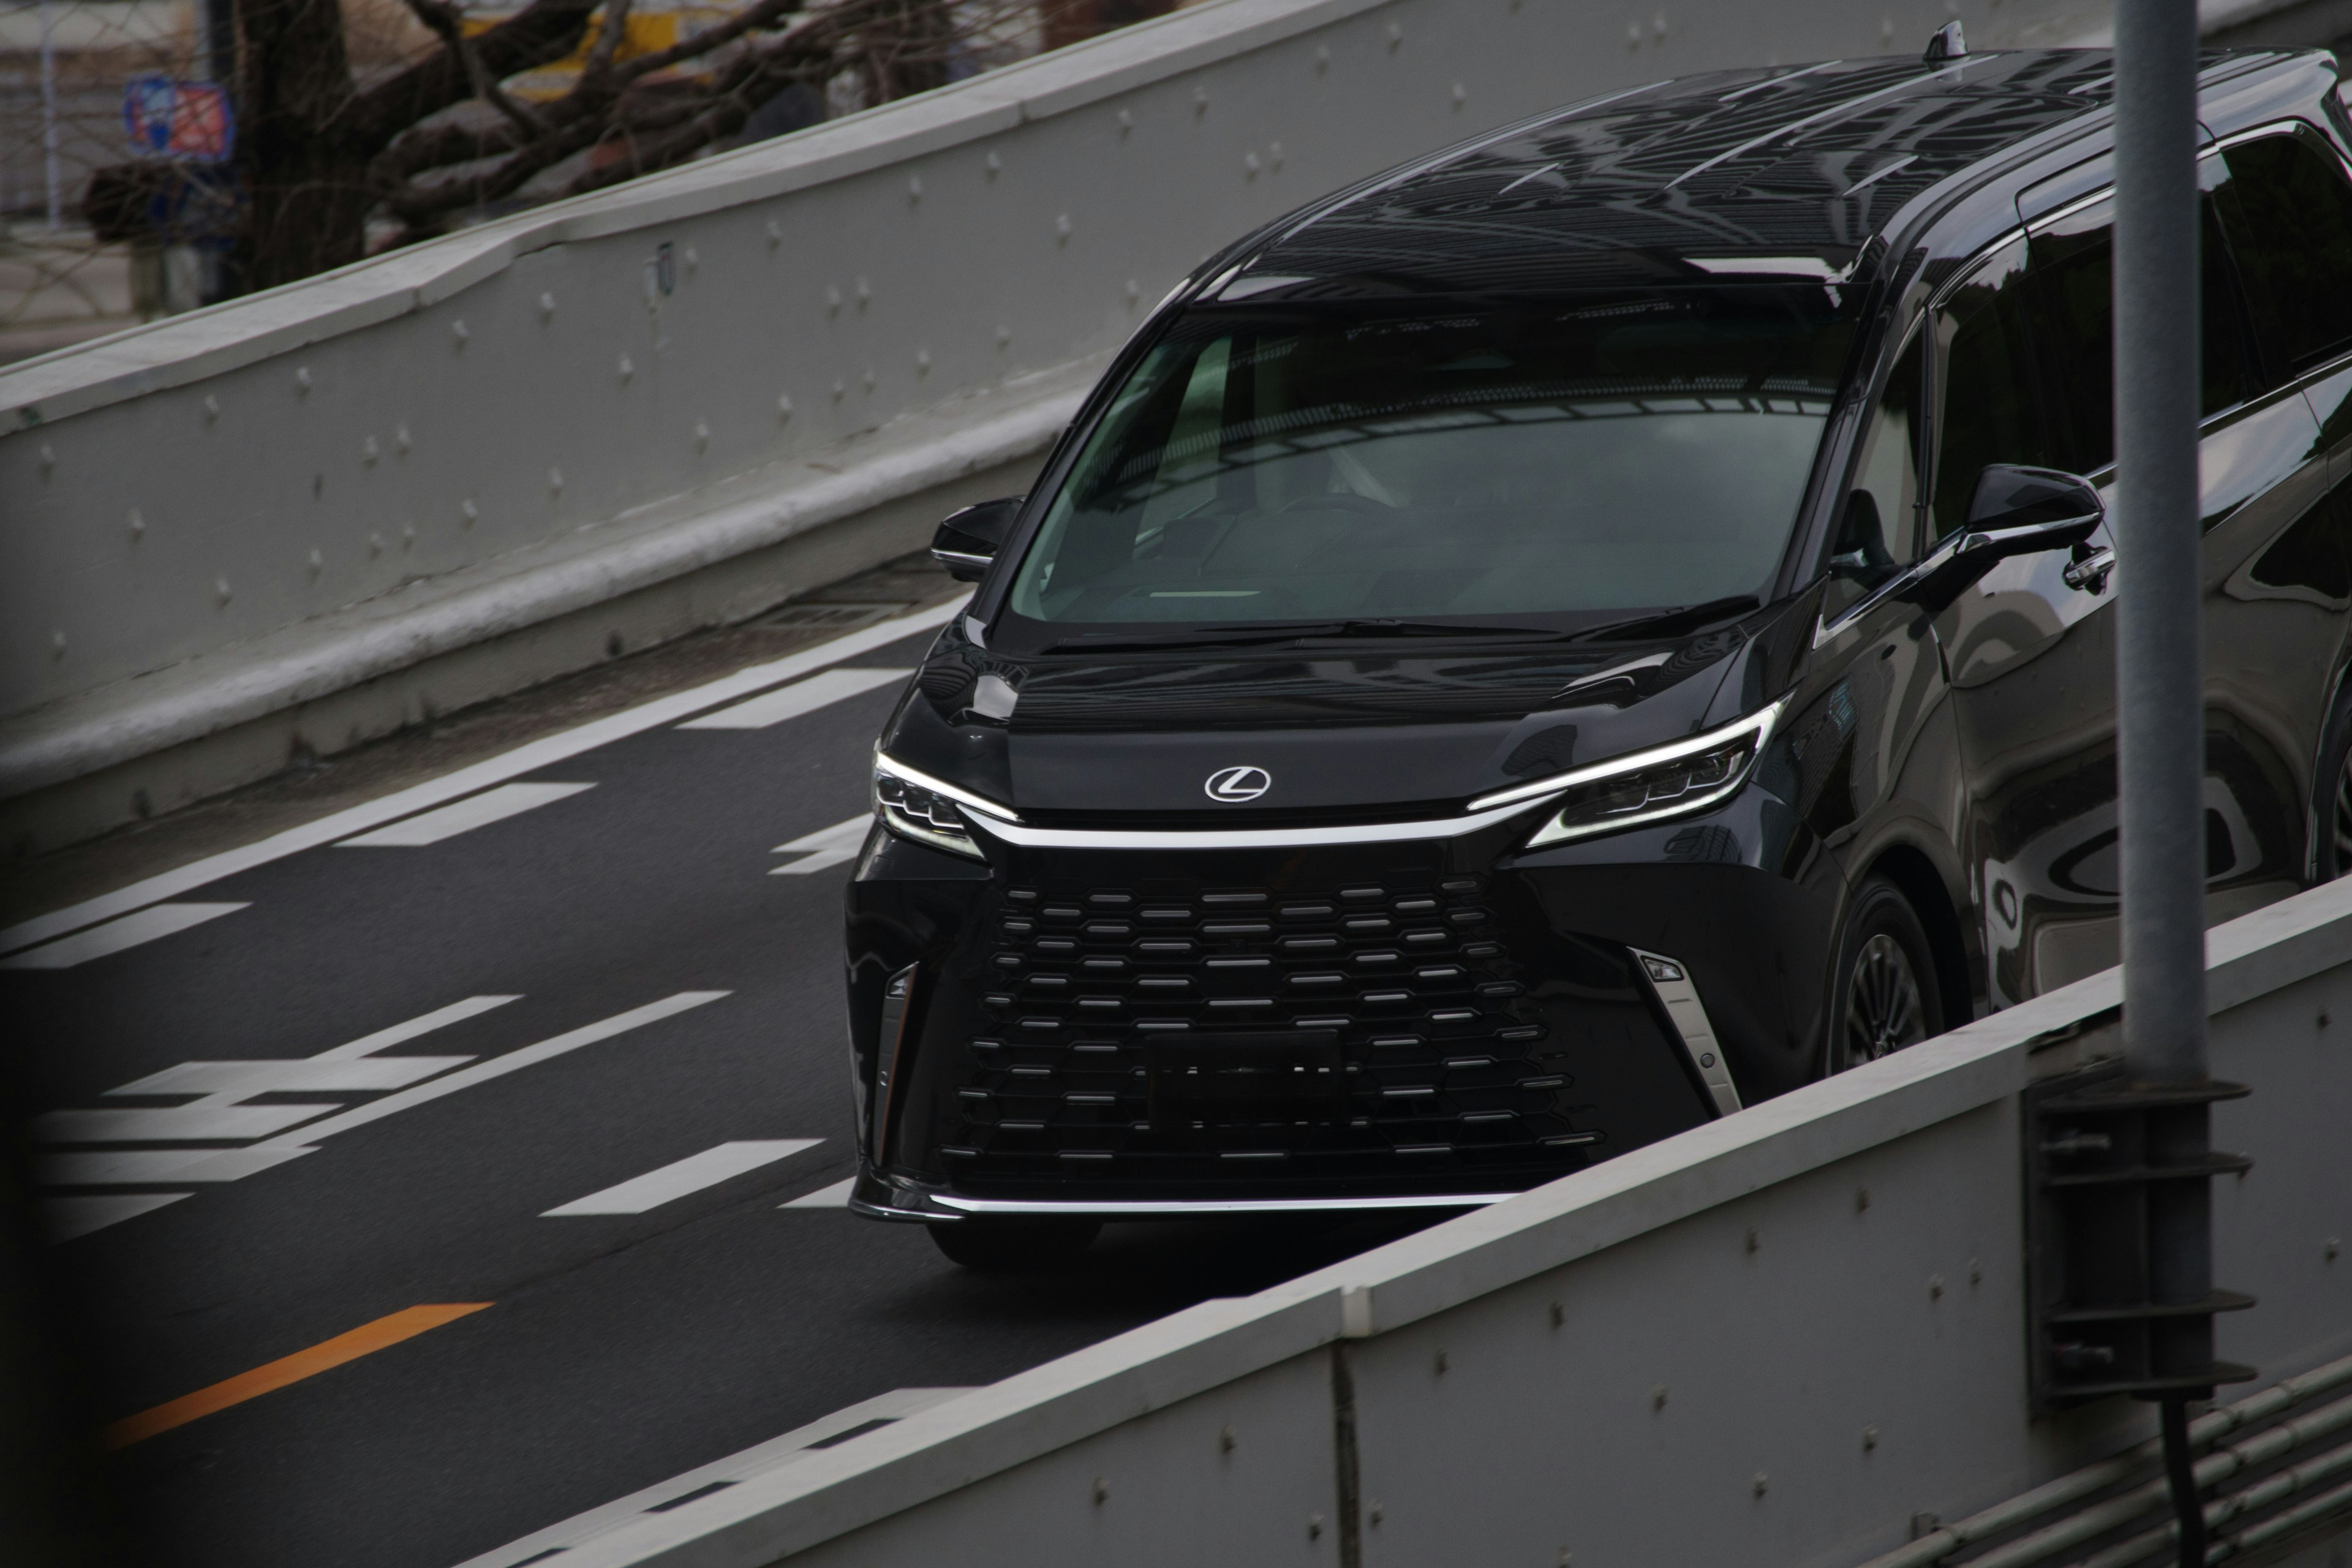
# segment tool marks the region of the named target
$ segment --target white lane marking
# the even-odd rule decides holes
[[[803,858],[771,869],[769,875],[810,875],[856,858],[873,822],[870,811],[775,847],[772,853],[795,853]]]
[[[383,1091],[402,1088],[475,1059],[472,1056],[411,1056],[385,1058],[194,1061],[184,1063],[106,1092],[113,1096],[171,1094],[226,1094],[244,1098],[264,1093],[303,1091]]]
[[[729,1142],[542,1213],[541,1217],[635,1215],[724,1182],[815,1145],[821,1139]]]
[[[411,1108],[720,999],[731,993],[725,991],[688,991],[504,1054],[287,1133],[281,1133],[257,1146],[265,1149],[310,1147],[321,1139],[361,1127]]]
[[[245,870],[348,837],[539,770],[645,731],[655,729],[945,624],[962,611],[968,596],[854,631],[824,644],[523,745],[501,755],[112,891],[0,931],[0,953],[16,951],[179,895]]]
[[[856,1179],[848,1178],[778,1205],[782,1209],[828,1208],[845,1208]]]
[[[834,668],[677,725],[680,730],[744,730],[763,729],[877,688],[900,682],[914,673],[908,668]]]
[[[971,1391],[966,1387],[901,1388],[839,1410],[786,1434],[670,1479],[468,1560],[457,1568],[520,1568],[520,1564],[578,1547],[649,1511],[673,1507],[694,1494],[763,1476],[869,1429],[898,1421]],[[551,1557],[549,1568],[562,1559]]]
[[[1,960],[0,969],[60,969],[80,964],[205,922],[250,906],[244,902],[159,904]]]
[[[299,1157],[305,1150],[203,1149],[158,1150],[134,1149],[37,1155],[35,1162],[37,1181],[47,1186],[147,1185],[173,1182],[230,1182]]]
[[[402,1088],[475,1059],[470,1056],[380,1058],[374,1053],[516,1000],[514,995],[473,996],[303,1059],[184,1062],[108,1091],[111,1095],[186,1094],[203,1097],[178,1107],[58,1110],[34,1119],[36,1139],[47,1143],[211,1142],[257,1139],[341,1107],[338,1103],[247,1106],[239,1102],[264,1093],[296,1091],[378,1091]],[[213,1173],[170,1179],[230,1180],[295,1156],[289,1154],[241,1168],[227,1161],[206,1168]],[[136,1181],[154,1177],[89,1175],[78,1178],[44,1176],[55,1184],[74,1184],[75,1181]],[[99,1171],[108,1167],[85,1161],[58,1170]],[[166,1151],[157,1157],[198,1159],[203,1154]],[[98,1158],[121,1161],[120,1153]]]
[[[507,784],[439,808],[340,842],[338,847],[425,847],[591,789],[593,783],[523,783]]]
[[[176,1202],[193,1194],[186,1193],[78,1195],[44,1198],[40,1203],[49,1241],[65,1242]]]
[[[33,1119],[35,1141],[46,1144],[178,1142],[257,1140],[340,1108],[337,1102],[239,1106],[235,1094],[217,1094],[182,1106],[164,1108],[52,1110]]]
[[[319,1053],[306,1059],[313,1061],[336,1061],[365,1057],[520,999],[519,994],[486,994],[469,997],[404,1022]]]

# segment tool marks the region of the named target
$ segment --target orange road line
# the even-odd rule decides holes
[[[488,1307],[489,1302],[415,1305],[404,1309],[310,1347],[110,1425],[100,1436],[107,1448],[119,1448],[326,1371]]]

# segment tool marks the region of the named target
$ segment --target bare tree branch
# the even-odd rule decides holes
[[[623,63],[618,69],[632,80],[708,53],[750,31],[764,29],[778,18],[800,11],[803,0],[758,0],[725,21],[667,49],[651,52]]]
[[[461,14],[444,0],[404,0],[409,10],[443,40],[444,45],[462,64],[474,97],[487,103],[517,126],[529,132],[543,133],[547,128],[539,119],[505,93],[498,81],[486,74],[478,54],[464,32]]]
[[[357,96],[349,116],[354,135],[380,147],[418,123],[474,96],[466,66],[445,47]],[[599,0],[533,0],[522,10],[469,40],[482,73],[495,81],[562,58],[577,47]]]
[[[625,26],[632,0],[608,0],[600,35],[590,51],[582,74],[583,82],[600,80],[611,68],[615,53],[625,34]]]

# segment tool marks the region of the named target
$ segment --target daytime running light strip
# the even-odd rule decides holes
[[[1468,809],[1474,813],[1529,801],[1595,781],[1662,764],[1723,747],[1753,731],[1755,749],[1759,754],[1768,742],[1786,699],[1781,699],[1730,724],[1646,751],[1625,754],[1574,771],[1472,800]]]
[[[875,769],[916,787],[1005,823],[1017,823],[1021,820],[1011,808],[958,786],[947,783],[888,757],[877,748],[874,757]]]

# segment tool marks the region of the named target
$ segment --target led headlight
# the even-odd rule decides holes
[[[877,753],[873,776],[875,809],[887,829],[906,838],[979,860],[986,858],[971,836],[966,812],[976,809],[982,815],[1012,817],[1012,813],[980,797]]]
[[[1782,704],[1779,702],[1717,730],[1492,795],[1470,803],[1473,811],[1551,795],[1559,796],[1528,846],[1536,847],[1618,830],[1702,809],[1728,798],[1743,784],[1770,733]]]

